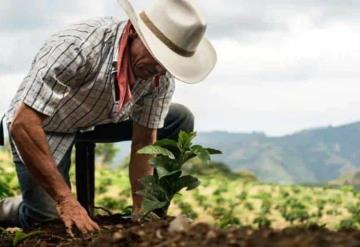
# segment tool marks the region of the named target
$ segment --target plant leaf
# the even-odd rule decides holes
[[[139,179],[139,180],[142,185],[143,189],[139,191],[136,192],[136,194],[143,196],[142,208],[141,217],[145,217],[147,214],[155,209],[162,208],[168,204],[169,200],[167,195],[167,191],[159,185],[156,177],[152,176],[146,176]]]
[[[177,169],[178,165],[177,166],[177,161],[166,156],[160,155],[154,157],[149,160],[149,163],[155,167],[160,167],[160,166],[165,168],[170,171],[176,169]]]
[[[182,188],[186,188],[186,190],[190,190],[196,188],[200,183],[200,181],[196,178],[190,175],[187,175],[180,177],[178,180],[174,181],[173,188],[174,186],[174,193],[175,193],[179,192]]]
[[[180,173],[179,174],[179,175],[181,174],[181,170],[168,171],[166,168],[160,166],[156,168],[156,170],[158,174],[159,180],[165,177],[170,176],[174,174]]]
[[[139,181],[142,186],[152,186],[152,184],[156,184],[156,178],[154,176],[148,175],[150,176],[144,176],[139,179]]]
[[[35,235],[43,233],[43,231],[33,231],[29,233],[25,233],[22,231],[17,230],[15,233],[15,234],[12,245],[13,245],[13,247],[17,246],[20,242],[29,237]]]
[[[192,143],[192,139],[196,136],[196,132],[186,132],[181,130],[179,133],[178,140],[178,146],[180,150],[184,152],[189,149]]]
[[[154,176],[146,176],[139,179],[140,184],[142,185],[142,189],[136,193],[143,196],[145,198],[149,198],[152,200],[164,201],[168,201],[168,197],[166,189],[163,188],[158,182],[157,178]]]
[[[210,159],[211,159],[208,150],[199,145],[193,145],[191,148],[191,149],[196,155],[196,156],[204,162],[207,163],[209,163]]]
[[[137,153],[142,154],[154,154],[158,155],[159,154],[169,157],[171,159],[175,159],[175,157],[173,153],[169,150],[160,146],[154,145],[150,145],[146,146],[137,151]]]
[[[162,208],[167,205],[168,202],[163,202],[156,200],[150,200],[149,198],[145,198],[143,199],[141,216],[144,217],[153,210]]]
[[[189,160],[197,156],[196,155],[193,151],[186,151],[183,155],[183,160],[182,165]]]
[[[177,143],[175,140],[169,139],[167,138],[163,138],[165,139],[160,139],[155,142],[155,145],[163,147],[170,146],[178,148]]]
[[[210,155],[217,154],[223,154],[222,151],[216,149],[210,148],[205,148],[208,152]]]

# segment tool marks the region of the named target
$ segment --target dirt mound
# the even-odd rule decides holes
[[[215,246],[245,246],[258,247],[263,246],[290,247],[304,246],[309,247],[314,246],[319,247],[344,246],[360,246],[360,231],[341,231],[337,232],[316,226],[308,228],[296,227],[281,230],[265,229],[237,228],[221,230],[204,223],[192,223],[187,230],[182,232],[169,232],[169,225],[173,218],[152,221],[140,224],[136,224],[117,215],[106,217],[99,217],[97,220],[101,226],[101,232],[93,234],[83,235],[76,234],[76,238],[70,238],[66,233],[63,226],[60,222],[53,222],[37,229],[43,232],[29,237],[23,240],[18,246],[99,246],[103,247],[112,246],[187,246],[192,246],[197,247],[204,246],[208,247]],[[0,242],[0,246],[12,246],[12,239],[3,233]]]

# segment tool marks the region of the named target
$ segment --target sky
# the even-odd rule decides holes
[[[214,0],[210,1],[198,0],[197,4],[207,19],[207,28],[206,35],[217,51],[218,61],[216,67],[206,79],[199,84],[191,85],[177,81],[173,101],[184,104],[190,108],[195,116],[195,131],[210,131],[219,130],[235,132],[262,132],[274,136],[288,134],[304,129],[331,125],[336,126],[360,120],[360,1],[350,0],[266,0]],[[48,36],[69,24],[93,17],[102,16],[116,16],[120,19],[127,18],[115,0],[89,0],[85,1],[75,0],[52,1],[44,0],[25,1],[21,0],[0,0],[0,114],[6,110],[17,88],[28,71],[33,58]],[[141,0],[132,0],[134,6],[139,12],[150,5],[152,1]]]

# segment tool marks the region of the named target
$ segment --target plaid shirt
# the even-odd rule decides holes
[[[17,105],[22,102],[39,112],[48,116],[43,125],[54,160],[58,165],[65,153],[73,143],[76,132],[90,130],[96,125],[114,122],[119,122],[129,118],[141,125],[150,128],[163,128],[165,118],[168,112],[175,86],[174,80],[168,72],[160,78],[159,87],[155,87],[152,81],[138,80],[132,90],[133,100],[124,105],[120,112],[116,112],[118,101],[116,77],[117,51],[121,34],[127,21],[119,21],[112,17],[92,19],[72,25],[61,31],[56,33],[49,38],[37,54],[32,64],[30,71],[24,79],[18,89],[6,114],[8,126],[13,119]],[[14,156],[15,160],[20,158]]]

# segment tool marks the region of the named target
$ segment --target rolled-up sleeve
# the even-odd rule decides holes
[[[76,86],[83,78],[86,70],[87,64],[85,60],[85,48],[78,44],[77,40],[58,39],[55,41],[47,41],[35,58],[29,73],[24,80],[27,80],[22,100],[25,104],[39,112],[48,116],[50,116],[54,113],[58,106],[60,101],[66,96],[70,88]]]
[[[174,79],[170,74],[166,73],[166,75],[161,77],[160,80],[159,86],[143,97],[135,104],[131,116],[132,120],[141,125],[149,128],[156,129],[164,127],[164,122],[169,110],[172,98],[175,88],[175,83]]]

